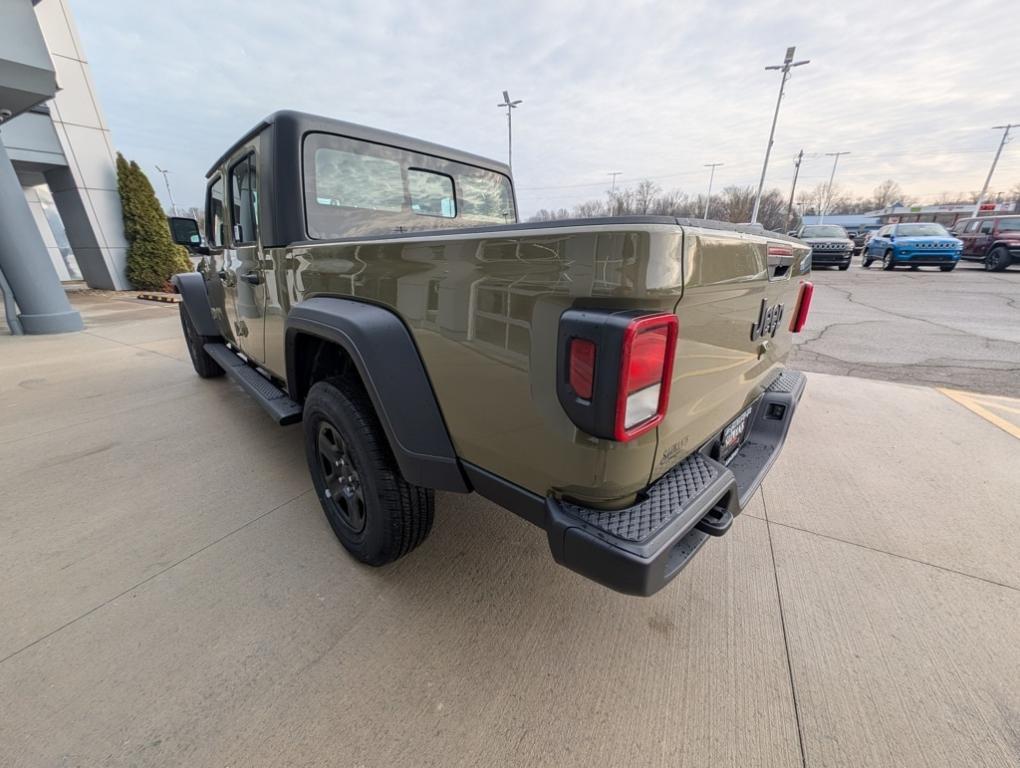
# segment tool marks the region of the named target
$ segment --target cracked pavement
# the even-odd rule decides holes
[[[813,271],[812,279],[816,288],[807,329],[797,339],[792,365],[802,370],[933,386],[941,386],[996,395],[1020,396],[1020,268],[1014,267],[1002,273],[987,273],[979,265],[962,262],[952,274],[929,268],[884,272],[878,264],[864,271],[858,257],[848,272],[826,269]]]

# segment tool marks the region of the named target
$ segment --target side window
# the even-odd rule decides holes
[[[976,231],[978,226],[981,223],[977,220],[972,220],[968,222],[964,231],[968,233],[972,233]]]
[[[211,247],[223,247],[225,243],[224,194],[224,185],[222,177],[218,176],[207,188],[206,215],[206,238]]]
[[[231,221],[233,226],[232,239],[235,245],[256,243],[258,227],[258,198],[254,154],[249,154],[230,168],[230,184]]]
[[[993,230],[994,226],[994,220],[987,220],[981,222],[980,230],[980,234],[991,234]]]
[[[315,200],[320,205],[386,212],[399,212],[403,209],[404,193],[401,166],[397,160],[328,147],[315,148],[314,159]]]
[[[408,169],[408,185],[411,210],[416,214],[452,218],[456,216],[456,207],[453,180],[450,176],[421,169]]]
[[[1020,218],[1000,219],[998,231],[1001,232],[1013,232],[1020,231]]]

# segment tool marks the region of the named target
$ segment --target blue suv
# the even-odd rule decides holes
[[[863,267],[868,268],[873,261],[881,260],[885,270],[891,270],[900,265],[907,265],[914,269],[923,266],[937,266],[944,272],[952,271],[960,259],[963,242],[951,235],[941,224],[930,222],[916,222],[885,225],[868,242],[863,252]]]

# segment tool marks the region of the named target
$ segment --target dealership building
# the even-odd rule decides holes
[[[68,303],[62,282],[82,280],[92,288],[123,290],[130,287],[125,275],[126,246],[116,180],[115,151],[89,72],[86,54],[78,37],[66,0],[0,0],[0,288],[9,330],[46,334],[81,329],[81,319]]]

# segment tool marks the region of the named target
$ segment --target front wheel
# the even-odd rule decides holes
[[[940,271],[945,272],[949,272],[953,271],[956,267],[956,263],[951,263],[953,264],[940,265]]]
[[[845,271],[849,269],[850,265],[849,261],[845,263],[840,265],[839,265],[838,269],[841,271]]]
[[[887,271],[892,271],[895,267],[895,263],[892,250],[887,250],[883,257],[883,269]]]
[[[870,257],[869,258],[866,251],[862,256],[862,268],[867,269],[869,268],[873,261]]]
[[[199,335],[183,303],[180,303],[179,309],[182,328],[189,354],[196,372],[201,378],[214,378],[224,375],[224,369],[204,350],[205,338]]]
[[[434,491],[409,484],[402,476],[371,404],[358,385],[342,379],[331,379],[313,384],[305,403],[303,417],[306,456],[315,489],[328,522],[341,543],[355,558],[369,565],[380,566],[402,557],[424,541],[431,529],[434,513]]]
[[[984,262],[985,269],[988,271],[993,271],[997,272],[1005,270],[1010,263],[1010,257],[1007,249],[1001,246],[992,249],[986,256]]]

